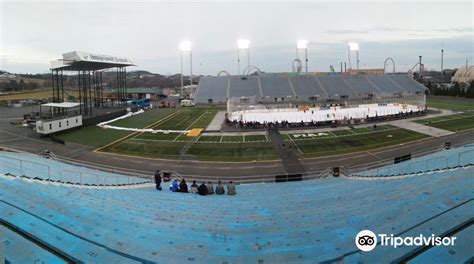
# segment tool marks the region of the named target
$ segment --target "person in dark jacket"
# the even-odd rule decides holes
[[[197,185],[195,180],[193,180],[193,184],[191,186],[191,193],[195,194],[198,193],[198,185]]]
[[[223,185],[222,184],[220,180],[219,180],[217,185],[216,188],[215,193],[219,195],[225,194],[225,190]]]
[[[160,170],[156,170],[155,175],[154,173],[154,178],[156,186],[156,189],[160,191],[162,190],[161,184],[162,178],[161,180]]]
[[[208,191],[207,187],[203,181],[202,183],[198,188],[198,194],[201,195],[205,195],[203,196],[207,195],[207,191]]]
[[[180,185],[179,186],[179,192],[188,193],[188,187],[186,182],[184,178],[181,181]]]

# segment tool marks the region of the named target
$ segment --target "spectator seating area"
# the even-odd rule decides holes
[[[0,151],[0,173],[7,174],[14,176],[23,176],[29,178],[34,178],[56,182],[87,185],[111,186],[124,185],[132,185],[150,183],[150,180],[121,174],[106,172],[89,168],[71,165],[51,159],[47,159],[42,156],[26,153],[19,153],[4,151]]]
[[[136,262],[183,263],[309,263],[329,261],[342,261],[346,263],[380,263],[407,259],[418,247],[403,247],[396,248],[377,246],[373,251],[361,253],[354,243],[355,236],[361,229],[369,229],[377,233],[390,233],[401,236],[438,235],[449,233],[461,224],[471,220],[474,209],[474,167],[466,166],[396,179],[363,180],[352,178],[329,178],[296,182],[239,185],[237,196],[203,196],[155,190],[153,186],[130,189],[85,189],[53,185],[42,182],[26,181],[21,178],[0,175],[0,219],[15,229],[2,228],[6,258],[9,263],[20,263],[38,261],[47,263],[80,260],[87,263],[132,263]],[[455,233],[458,237],[456,246],[447,248],[433,247],[410,259],[414,263],[428,262],[459,263],[471,259],[473,250],[472,226]],[[16,234],[21,231],[33,235],[44,247],[39,247]],[[46,248],[53,248],[64,257],[59,259]],[[473,163],[472,154],[466,162]],[[2,162],[1,171],[6,171]],[[47,163],[56,166],[63,166],[55,163]]]
[[[445,150],[426,156],[409,160],[389,166],[370,170],[359,173],[354,173],[353,176],[367,176],[371,177],[386,176],[396,176],[412,174],[435,171],[448,168],[454,168],[460,166],[474,165],[474,144],[465,145],[465,146],[448,150]]]
[[[317,76],[312,75],[308,76],[287,76],[275,74],[260,74],[262,75],[242,76],[209,76],[201,77],[193,102],[204,104],[226,104],[228,98],[237,97],[235,98],[256,96],[257,101],[268,102],[309,102],[323,102],[329,99],[361,99],[366,98],[370,95],[380,97],[392,97],[396,95],[402,95],[406,96],[424,92],[426,88],[409,76],[405,74],[373,75],[347,76],[338,74]]]

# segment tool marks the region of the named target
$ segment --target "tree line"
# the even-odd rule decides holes
[[[0,82],[0,91],[5,92],[18,92],[37,89],[46,87],[45,86],[45,82],[41,85],[37,82],[25,82],[22,78],[19,82],[15,80],[11,80],[6,82]],[[50,83],[47,87],[51,87]]]
[[[451,86],[449,86],[442,84],[439,85],[428,82],[426,86],[428,89],[430,94],[435,95],[454,96],[470,98],[474,98],[474,81],[472,81],[469,85],[465,84],[460,84],[456,82]]]

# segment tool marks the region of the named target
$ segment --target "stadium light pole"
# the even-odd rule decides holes
[[[186,40],[182,41],[181,42],[179,48],[180,48],[181,62],[181,96],[183,96],[184,85],[183,74],[183,52],[190,52],[190,74],[191,86],[192,84],[192,48],[191,50],[192,45],[190,41]]]
[[[247,68],[248,68],[250,64],[249,55],[249,47],[250,41],[246,39],[240,39],[237,41],[238,47],[238,73],[240,76],[240,50],[245,49],[247,50]]]
[[[304,49],[305,55],[305,71],[306,77],[308,74],[308,64],[307,49],[308,41],[306,40],[298,40],[297,43],[297,50],[300,49]]]
[[[356,56],[357,70],[357,74],[359,74],[359,52],[358,54],[359,49],[359,45],[358,43],[350,42],[348,43],[349,49],[349,65],[350,69],[352,69],[351,64],[351,60],[350,62],[351,56],[351,51],[356,51]]]

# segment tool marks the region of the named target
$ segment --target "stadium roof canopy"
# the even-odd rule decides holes
[[[92,71],[105,69],[119,67],[134,66],[133,62],[128,58],[88,53],[80,51],[71,51],[73,52],[64,53],[63,58],[55,61],[51,61],[51,70],[77,71],[84,70],[90,70]]]
[[[48,103],[40,105],[43,107],[47,107],[64,108],[70,108],[77,107],[81,104],[80,103],[72,102],[63,102],[59,103]]]
[[[124,92],[127,94],[159,94],[163,92],[163,89],[158,87],[127,87],[127,91]],[[116,92],[116,89],[112,89],[111,92],[114,93]]]
[[[360,75],[356,76],[334,75],[327,75],[321,76],[309,75],[289,76],[281,74],[264,74],[262,75],[238,76],[223,76],[201,77],[194,99],[195,103],[202,103],[225,104],[229,98],[244,97],[251,97],[255,96],[257,101],[264,102],[297,102],[320,101],[331,99],[338,100],[364,99],[371,96],[380,97],[389,97],[411,95],[422,93],[427,89],[408,75],[404,74],[376,75]]]

